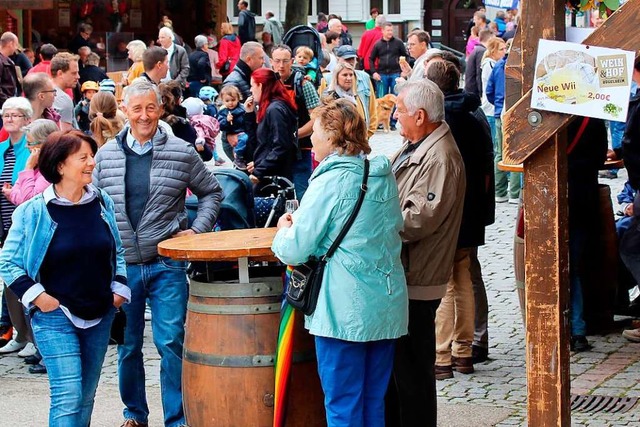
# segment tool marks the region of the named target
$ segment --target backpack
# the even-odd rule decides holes
[[[314,57],[317,61],[318,67],[316,70],[316,79],[312,82],[317,89],[321,85],[322,74],[319,69],[319,65],[322,61],[323,56],[320,36],[316,29],[305,25],[299,25],[290,29],[283,37],[282,42],[291,48],[292,52],[295,52],[296,48],[300,46],[307,46],[313,51]]]

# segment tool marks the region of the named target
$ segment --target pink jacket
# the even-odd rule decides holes
[[[25,169],[18,174],[18,178],[11,190],[10,197],[10,201],[15,205],[20,205],[33,197],[43,192],[50,184],[37,169],[35,170]]]
[[[206,144],[212,151],[215,150],[215,140],[220,131],[220,125],[216,118],[202,114],[198,114],[190,117],[189,122],[196,132],[198,138],[203,138]]]

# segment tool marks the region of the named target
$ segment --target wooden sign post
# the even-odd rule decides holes
[[[570,396],[568,318],[569,297],[566,134],[564,130],[574,117],[570,115],[535,110],[530,107],[535,64],[539,39],[565,40],[565,0],[528,0],[521,2],[522,18],[506,66],[505,105],[506,111],[503,118],[504,145],[503,152],[503,163],[515,165],[524,162],[525,254],[527,388],[528,392],[528,426],[570,426]],[[629,0],[582,43],[589,45],[634,50],[640,45],[640,0]]]

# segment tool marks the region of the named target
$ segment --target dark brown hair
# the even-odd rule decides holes
[[[60,182],[62,178],[58,170],[59,165],[65,161],[69,156],[79,151],[82,145],[83,141],[89,144],[94,155],[98,148],[94,139],[82,132],[77,130],[70,130],[68,131],[60,131],[50,134],[42,145],[38,160],[38,167],[41,173],[46,180],[51,183],[56,184]]]
[[[452,63],[448,61],[437,61],[429,64],[426,71],[425,77],[435,83],[440,89],[445,94],[454,92],[458,88],[459,84],[460,74],[456,66]]]

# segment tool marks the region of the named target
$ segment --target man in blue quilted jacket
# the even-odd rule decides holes
[[[181,387],[184,328],[188,295],[187,290],[186,262],[173,260],[158,255],[157,244],[167,238],[211,231],[217,217],[222,196],[222,190],[214,175],[204,164],[193,147],[181,139],[168,135],[158,124],[163,108],[160,94],[156,85],[144,79],[138,79],[128,87],[124,99],[129,125],[115,138],[103,146],[96,157],[96,167],[93,174],[94,184],[106,191],[114,200],[117,224],[124,245],[128,280],[132,291],[131,302],[125,309],[127,319],[124,344],[118,346],[118,370],[121,399],[126,406],[123,413],[126,427],[147,426],[149,412],[145,391],[145,372],[142,352],[145,300],[149,299],[152,315],[153,340],[162,359],[160,376],[165,427],[173,427],[185,425]],[[188,229],[185,201],[187,187],[197,196],[199,201],[197,215],[192,225]]]

